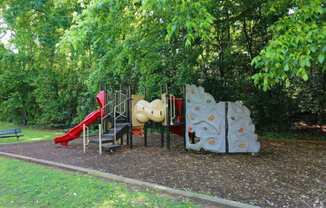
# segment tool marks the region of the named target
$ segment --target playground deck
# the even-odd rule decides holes
[[[284,141],[263,141],[261,154],[254,157],[248,154],[221,155],[184,152],[181,138],[172,138],[173,143],[171,151],[159,148],[160,142],[159,135],[150,134],[148,141],[149,147],[143,147],[143,138],[134,138],[135,144],[133,149],[126,148],[111,154],[98,155],[96,146],[89,148],[86,154],[83,154],[80,140],[74,141],[66,148],[56,146],[48,141],[32,143],[4,145],[0,147],[0,151],[12,153],[89,168],[121,175],[128,177],[165,185],[170,187],[211,194],[229,199],[253,204],[265,207],[307,207],[317,205],[326,200],[326,176],[325,172],[326,162],[326,147],[325,142]]]

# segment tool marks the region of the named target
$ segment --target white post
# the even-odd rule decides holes
[[[176,117],[176,98],[177,97],[173,96],[173,121]]]
[[[169,95],[170,101],[170,125],[173,125],[173,120],[175,119],[176,115],[175,116],[176,111],[175,106],[175,97],[173,95]]]
[[[87,125],[83,124],[83,152],[86,153],[86,136],[85,133],[86,135],[85,129],[86,131],[86,126]]]
[[[99,154],[102,155],[102,127],[100,123],[99,126]]]
[[[86,145],[89,145],[89,128],[87,128],[86,134],[87,132],[86,137],[87,142]]]

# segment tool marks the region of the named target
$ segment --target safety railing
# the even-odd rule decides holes
[[[117,113],[121,114],[125,114],[127,111],[127,103],[125,103],[124,102],[127,98],[128,100],[128,96],[127,94],[122,91],[124,90],[117,90],[114,95],[115,96],[114,101],[115,99],[115,106],[118,106],[116,110]],[[121,105],[121,103],[123,103],[125,104]]]

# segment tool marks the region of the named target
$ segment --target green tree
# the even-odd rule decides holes
[[[288,14],[273,25],[269,29],[272,35],[272,38],[265,49],[261,51],[260,55],[255,58],[252,63],[258,68],[263,68],[260,72],[253,76],[255,83],[261,85],[266,90],[272,86],[279,83],[285,83],[286,87],[290,85],[291,80],[296,77],[302,78],[306,82],[308,79],[313,70],[319,70],[325,73],[326,67],[325,63],[326,51],[326,12],[325,3],[321,0],[313,0],[309,1],[296,1],[296,3],[293,7],[289,8]]]

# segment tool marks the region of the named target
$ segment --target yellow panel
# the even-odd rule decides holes
[[[144,99],[144,96],[140,95],[132,95],[132,126],[135,127],[142,127],[144,124],[137,121],[137,120],[134,113],[134,107],[137,102]]]

